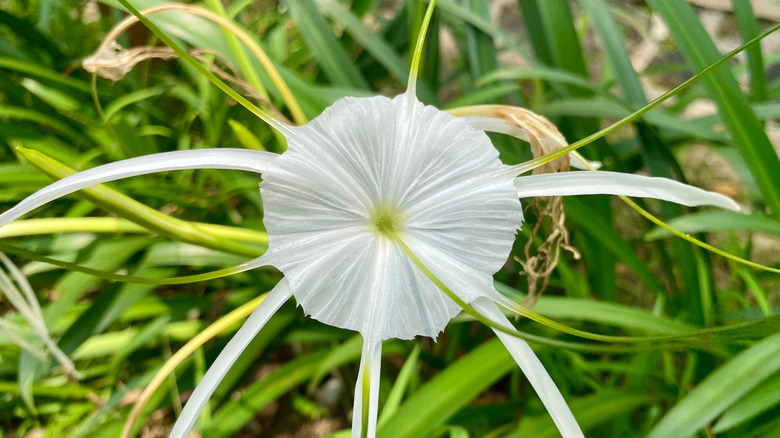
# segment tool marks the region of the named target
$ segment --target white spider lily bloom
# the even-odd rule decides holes
[[[472,302],[486,286],[492,285],[492,275],[505,264],[522,220],[522,211],[510,169],[498,160],[498,153],[485,134],[470,127],[467,122],[402,95],[397,97],[346,98],[335,103],[309,124],[294,129],[286,151],[264,172],[261,190],[265,212],[264,222],[269,236],[268,258],[284,273],[297,300],[307,314],[324,323],[361,332],[370,341],[393,338],[408,339],[421,335],[435,338],[461,310],[417,269],[386,233],[394,232],[432,269],[458,273],[449,286],[463,294],[463,301]]]
[[[572,172],[516,177],[509,166],[503,164],[486,134],[467,121],[421,103],[410,92],[394,97],[342,98],[305,126],[283,128],[289,147],[283,155],[234,149],[178,151],[131,159],[81,172],[44,188],[0,217],[2,225],[55,198],[96,183],[163,170],[206,168],[240,169],[264,174],[261,187],[269,245],[267,254],[249,263],[253,266],[274,265],[285,277],[249,318],[212,365],[191,396],[174,427],[171,437],[185,438],[210,395],[249,342],[285,301],[294,296],[305,312],[323,323],[360,332],[364,338],[363,356],[356,391],[352,436],[375,436],[382,340],[391,338],[436,337],[462,308],[446,295],[399,246],[400,241],[455,295],[497,326],[512,327],[494,303],[507,302],[493,287],[492,276],[506,261],[523,218],[519,197],[600,194],[621,194],[656,198],[688,205],[714,205],[736,210],[737,206],[730,198],[666,179],[607,172]],[[564,437],[582,437],[582,432],[552,380],[523,339],[497,332],[543,401]]]

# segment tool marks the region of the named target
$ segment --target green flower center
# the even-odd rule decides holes
[[[376,234],[383,235],[383,236],[390,237],[400,231],[402,227],[402,221],[400,216],[394,208],[389,206],[383,206],[375,211],[371,218],[371,223]]]

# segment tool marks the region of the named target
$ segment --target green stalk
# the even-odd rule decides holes
[[[48,257],[36,252],[19,248],[0,242],[0,252],[16,255],[31,260],[56,266],[70,271],[82,273],[109,281],[138,284],[161,285],[165,285],[186,284],[211,280],[224,277],[243,272],[255,268],[249,261],[238,265],[205,273],[186,276],[161,278],[145,277],[112,273],[83,266],[76,263],[67,262]]]
[[[127,219],[108,217],[71,217],[66,218],[49,218],[18,220],[4,226],[0,231],[0,238],[27,236],[58,233],[152,233],[153,231]],[[268,240],[267,233],[244,228],[197,222],[189,222],[209,234],[217,235],[229,239],[266,245]]]
[[[227,29],[222,28],[221,30],[230,49],[236,58],[237,62],[242,73],[246,78],[249,84],[265,98],[269,97],[267,92],[255,70],[252,66],[244,49],[240,44],[236,36]],[[221,1],[222,0],[205,0],[206,5],[216,13],[225,18],[228,18],[227,13]]]
[[[425,35],[429,27],[435,6],[437,0],[431,0],[428,6],[421,26],[416,44],[414,49],[412,62],[410,68],[407,90],[411,95],[416,95],[416,84],[420,62],[424,45]]]
[[[365,359],[363,371],[363,376],[361,384],[362,386],[362,395],[361,418],[361,438],[368,438],[368,424],[369,420],[370,394],[371,387],[370,383],[371,379],[370,370],[370,357],[366,357]]]

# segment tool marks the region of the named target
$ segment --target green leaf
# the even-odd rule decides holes
[[[569,72],[564,70],[542,66],[527,69],[523,68],[503,69],[496,70],[483,76],[477,84],[482,85],[501,80],[521,80],[525,79],[534,80],[542,80],[548,82],[553,82],[578,87],[592,91],[596,91],[600,89],[599,85],[578,75]]]
[[[583,432],[601,424],[615,422],[617,417],[626,415],[643,406],[648,404],[657,397],[640,390],[608,390],[592,395],[576,399],[568,403]],[[540,418],[522,418],[515,432],[505,436],[505,438],[553,438],[560,437],[560,433],[548,414]]]
[[[149,207],[117,191],[100,184],[81,190],[77,194],[100,208],[136,223],[148,229],[181,241],[219,250],[228,251],[244,255],[256,257],[262,250],[213,235],[208,234],[194,224],[171,217]],[[18,147],[17,151],[25,157],[32,164],[54,179],[59,179],[77,172],[40,152]]]
[[[46,86],[35,80],[26,78],[21,81],[21,85],[29,91],[59,111],[76,111],[80,106],[79,101],[68,95],[52,87]]]
[[[438,9],[475,27],[490,36],[495,40],[500,41],[505,47],[523,53],[528,52],[510,36],[500,28],[494,25],[488,20],[476,14],[467,8],[459,4],[452,0],[442,0],[437,3]]]
[[[714,425],[712,431],[715,433],[721,433],[739,425],[764,412],[774,406],[780,404],[780,374],[777,374],[765,381],[759,386],[746,395],[725,412],[723,414]]]
[[[684,334],[697,332],[697,328],[690,325],[650,313],[644,310],[620,304],[581,299],[547,296],[539,299],[533,310],[545,316],[555,319],[565,319],[586,321],[650,333],[667,334]]]
[[[746,50],[751,83],[751,101],[760,102],[767,100],[768,96],[766,72],[760,44],[756,44]],[[734,14],[737,20],[739,27],[739,33],[745,43],[760,34],[757,21],[750,1],[733,1]]]
[[[170,88],[166,86],[158,86],[139,90],[123,95],[113,101],[105,107],[104,114],[104,120],[109,121],[124,108],[130,105],[147,100],[152,97],[158,96]]]
[[[337,347],[330,350],[318,367],[311,380],[308,386],[308,391],[312,392],[321,381],[330,371],[339,366],[348,363],[358,360],[361,356],[363,338],[359,335],[354,335]]]
[[[204,429],[203,436],[219,438],[232,436],[253,418],[266,405],[286,393],[312,376],[320,362],[324,358],[326,351],[319,352],[299,357],[289,361],[262,379],[250,385],[246,389],[237,400],[232,400],[224,405],[215,412],[211,421]]]
[[[361,20],[349,10],[334,0],[315,0],[321,12],[326,15],[332,20],[344,26],[345,30],[351,34],[364,48],[402,84],[406,83],[408,76],[408,67],[387,42],[375,34],[368,30]]]
[[[664,289],[659,283],[655,276],[649,270],[644,262],[639,259],[628,244],[618,235],[613,231],[612,227],[605,223],[603,219],[594,213],[593,209],[580,199],[570,197],[565,200],[567,218],[581,227],[594,239],[598,241],[605,249],[613,254],[634,271],[642,282],[655,292],[664,294]]]
[[[334,84],[359,89],[368,89],[369,85],[355,63],[339,44],[328,24],[317,9],[311,0],[297,0],[293,1],[287,0],[286,3],[311,53],[318,61],[324,72]]]
[[[68,137],[77,144],[85,144],[90,142],[82,133],[77,131],[72,127],[56,118],[28,108],[6,105],[0,105],[0,120],[7,119],[16,121],[33,122],[42,127],[49,128]]]
[[[228,123],[235,135],[241,145],[248,149],[264,151],[266,150],[261,141],[246,126],[233,119],[229,119]]]
[[[618,83],[623,91],[626,100],[637,109],[644,106],[647,102],[639,80],[630,60],[629,54],[624,45],[625,39],[616,25],[610,14],[609,6],[605,0],[581,0],[582,4],[592,22],[593,27],[599,35],[606,55]]]
[[[396,414],[389,419],[377,432],[378,438],[390,438],[401,437],[408,438],[425,437],[436,427],[443,424],[471,400],[508,372],[514,365],[514,361],[497,338],[485,343],[439,373],[430,381],[409,397]]]
[[[701,429],[750,391],[758,386],[769,376],[780,371],[780,334],[775,334],[755,344],[730,360],[712,373],[673,407],[648,434],[648,438],[689,437]]]
[[[718,211],[704,211],[685,215],[667,221],[668,225],[682,232],[692,234],[696,233],[722,231],[745,231],[770,234],[780,236],[780,222],[772,218],[754,214],[750,215],[736,212]],[[645,240],[653,240],[671,237],[671,233],[661,228],[655,228],[644,236]]]
[[[405,362],[394,383],[389,395],[385,401],[377,422],[377,426],[381,428],[384,423],[390,418],[397,413],[405,393],[410,382],[418,371],[418,361],[421,349],[421,344],[417,343]]]
[[[34,63],[7,57],[0,57],[0,68],[11,70],[15,71],[60,84],[86,93],[90,93],[91,89],[90,85],[86,82],[67,76]]]

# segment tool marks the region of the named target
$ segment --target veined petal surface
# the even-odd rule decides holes
[[[268,256],[284,274],[298,303],[314,318],[328,324],[357,331],[377,339],[397,338],[408,339],[418,335],[435,337],[461,309],[444,295],[412,263],[385,232],[397,233],[416,252],[425,250],[425,259],[452,259],[439,265],[455,265],[487,280],[505,263],[523,216],[512,177],[485,133],[475,129],[468,123],[404,94],[396,97],[345,98],[335,103],[309,124],[295,128],[288,138],[288,149],[265,171],[261,185],[269,243]]]

